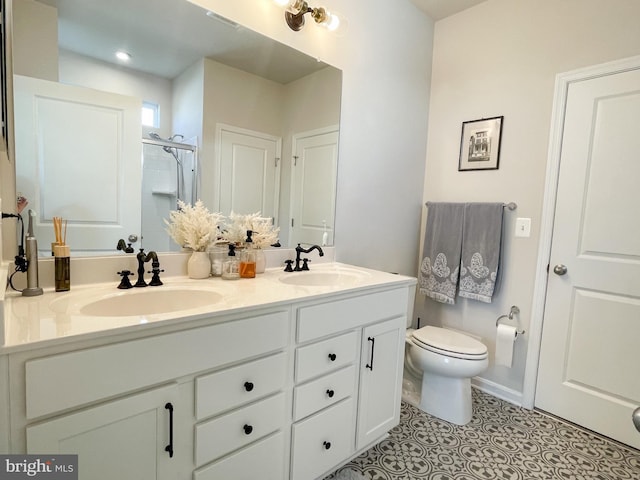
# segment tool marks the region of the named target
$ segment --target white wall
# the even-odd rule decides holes
[[[145,131],[155,131],[165,138],[173,134],[171,122],[172,118],[172,85],[170,80],[158,76],[145,73],[94,59],[65,50],[59,50],[59,81],[63,83],[82,86],[104,91],[137,97],[142,101],[146,101],[160,105],[160,128],[151,128],[145,127]]]
[[[520,306],[523,328],[528,329],[531,310],[554,86],[556,74],[581,67],[640,54],[640,2],[625,0],[589,0],[490,0],[471,9],[435,23],[433,66],[424,201],[514,201],[519,205],[517,211],[505,213],[507,222],[502,289],[491,305],[459,300],[455,306],[445,306],[418,296],[415,313],[426,323],[448,325],[481,335],[493,352],[496,317],[508,312],[511,305]],[[504,115],[500,168],[496,171],[457,172],[462,121]],[[516,358],[513,368],[491,367],[483,378],[517,397],[522,392],[528,336],[517,340]],[[532,234],[530,238],[513,238],[515,217],[532,217]]]
[[[53,7],[31,0],[13,0],[13,57],[14,73],[52,81],[58,81],[58,36],[57,9]]]
[[[396,1],[380,0],[354,1],[324,0],[321,5],[341,12],[348,21],[348,28],[343,36],[336,36],[309,21],[301,32],[292,32],[285,24],[282,10],[271,0],[190,0],[200,5],[343,70],[343,80],[336,225],[337,260],[400,273],[415,274],[422,198],[433,23],[407,0]]]

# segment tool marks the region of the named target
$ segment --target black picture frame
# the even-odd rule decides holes
[[[499,167],[501,140],[502,134],[503,116],[487,118],[463,122],[461,140],[458,171],[497,170]]]

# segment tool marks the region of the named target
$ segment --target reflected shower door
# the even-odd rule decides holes
[[[167,234],[164,219],[168,219],[171,210],[176,210],[178,200],[191,204],[196,201],[197,169],[197,148],[191,145],[159,140],[151,140],[143,139],[142,180],[142,233],[141,246],[148,251],[152,250],[160,252],[169,251],[179,251],[180,247]]]

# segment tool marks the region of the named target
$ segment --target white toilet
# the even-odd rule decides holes
[[[405,376],[403,388],[403,398],[429,414],[458,425],[464,425],[472,419],[471,377],[482,373],[488,366],[488,349],[482,342],[462,333],[438,327],[426,326],[416,330],[407,329],[405,356]],[[412,384],[419,382],[422,375],[419,402],[414,388],[412,393]]]

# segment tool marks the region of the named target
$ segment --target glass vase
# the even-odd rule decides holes
[[[266,266],[266,260],[264,251],[261,249],[257,249],[255,250],[256,260],[256,274],[263,273],[264,273]]]

